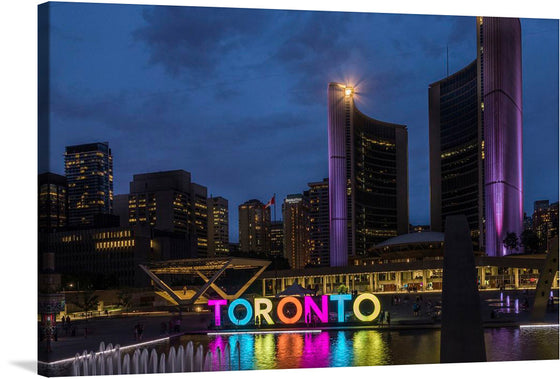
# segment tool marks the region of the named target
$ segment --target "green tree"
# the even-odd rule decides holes
[[[118,293],[119,306],[125,311],[127,312],[131,309],[132,305],[132,295],[130,291],[123,290]]]
[[[519,240],[515,232],[508,232],[503,242],[506,247],[509,251],[511,255],[512,250],[517,249],[518,249],[519,245]]]
[[[535,253],[538,251],[539,245],[539,239],[536,233],[531,230],[525,230],[521,233],[520,240],[520,245],[524,247],[527,253]]]
[[[93,291],[85,291],[80,294],[76,300],[72,301],[77,307],[84,311],[87,322],[88,317],[88,313],[93,310],[97,309],[99,302],[99,296],[95,295]]]

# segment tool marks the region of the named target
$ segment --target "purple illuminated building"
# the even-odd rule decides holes
[[[479,57],[482,67],[482,97],[485,150],[486,238],[486,254],[493,256],[502,256],[507,253],[503,241],[507,233],[514,232],[519,237],[523,229],[522,136],[522,98],[521,31],[519,19],[501,18],[479,18]]]
[[[519,237],[523,229],[522,190],[522,83],[521,58],[521,31],[519,19],[478,17],[476,21],[477,31],[477,59],[461,70],[429,86],[430,136],[431,231],[444,231],[445,217],[454,214],[463,214],[467,216],[475,249],[486,252],[488,256],[504,256],[507,252],[503,242],[508,233],[514,232]]]
[[[408,178],[407,131],[406,126],[382,122],[366,116],[357,109],[354,102],[354,89],[339,83],[330,83],[328,87],[328,102],[329,192],[330,248],[330,267],[347,266],[349,257],[358,257],[366,255],[368,250],[376,244],[389,238],[408,232]]]

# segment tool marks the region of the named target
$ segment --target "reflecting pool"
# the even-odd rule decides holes
[[[440,329],[427,329],[423,330],[389,330],[325,331],[318,333],[243,334],[206,336],[183,336],[178,343],[185,344],[189,339],[215,352],[218,347],[223,351],[226,345],[234,346],[239,341],[240,354],[232,354],[232,366],[236,369],[275,369],[334,367],[439,363]],[[485,330],[486,353],[488,361],[529,360],[542,359],[558,359],[558,339],[559,327],[541,328],[494,328]]]

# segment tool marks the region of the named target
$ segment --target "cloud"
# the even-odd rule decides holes
[[[158,6],[145,9],[143,13],[145,24],[134,31],[133,35],[136,40],[146,45],[149,51],[151,64],[162,65],[169,74],[177,76],[185,72],[197,75],[210,75],[223,61],[228,54],[238,49],[249,47],[254,44],[261,34],[261,30],[275,18],[278,14],[264,10],[185,7],[167,7]]]

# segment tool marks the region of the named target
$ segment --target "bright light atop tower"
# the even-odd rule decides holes
[[[353,88],[351,87],[346,87],[345,90],[345,96],[347,97],[352,95],[353,93]]]

